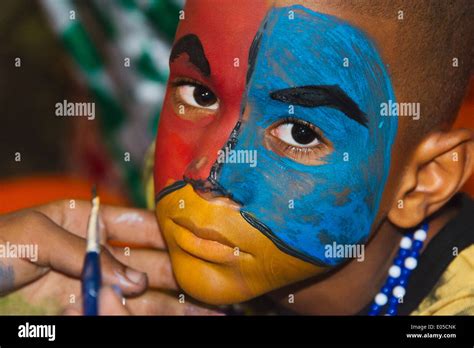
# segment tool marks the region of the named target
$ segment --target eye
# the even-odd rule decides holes
[[[177,86],[177,96],[183,103],[196,108],[204,109],[213,111],[218,109],[219,105],[218,99],[214,93],[209,89],[201,84],[193,83],[184,83]]]
[[[265,131],[264,140],[265,147],[270,150],[283,157],[286,157],[296,162],[306,165],[320,165],[325,163],[323,159],[333,151],[332,143],[325,137],[320,129],[311,123],[297,118],[287,118],[272,125]]]
[[[283,123],[271,130],[271,134],[289,145],[306,148],[315,146],[320,144],[319,138],[317,133],[308,124],[291,121],[289,122]]]

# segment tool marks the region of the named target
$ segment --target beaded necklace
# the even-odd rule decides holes
[[[369,315],[374,316],[382,314],[382,311],[388,303],[388,305],[385,315],[392,316],[397,315],[398,305],[406,294],[406,288],[409,277],[411,273],[418,265],[418,259],[429,228],[428,223],[424,222],[419,228],[406,234],[400,241],[400,247],[391,267],[388,269],[388,277],[380,292],[375,296],[374,301],[370,308]]]

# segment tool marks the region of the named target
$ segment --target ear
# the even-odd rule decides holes
[[[419,224],[427,217],[442,207],[462,186],[469,177],[473,169],[474,163],[474,131],[465,129],[457,129],[445,132],[441,131],[429,134],[417,147],[406,169],[396,196],[396,200],[388,213],[389,220],[394,224],[402,228],[411,228]]]

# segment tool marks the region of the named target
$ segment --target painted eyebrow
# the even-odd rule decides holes
[[[368,120],[365,114],[361,111],[356,102],[349,97],[338,85],[310,85],[308,86],[303,86],[278,90],[270,93],[270,97],[275,100],[283,102],[287,104],[303,106],[304,107],[314,107],[325,106],[337,109],[344,113],[345,115],[367,128]]]
[[[209,77],[211,72],[210,65],[207,59],[201,42],[197,35],[193,34],[188,34],[179,39],[174,45],[171,51],[170,58],[170,63],[177,59],[181,54],[185,53],[188,55],[190,63],[192,63],[204,76]]]

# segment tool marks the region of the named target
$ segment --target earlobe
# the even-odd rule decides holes
[[[417,147],[411,160],[408,164],[396,196],[396,200],[388,213],[389,220],[398,227],[405,228],[411,228],[421,223],[424,219],[432,214],[448,202],[451,197],[461,188],[472,172],[474,164],[474,131],[465,129],[457,129],[448,131],[441,131],[429,134]]]

